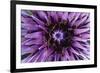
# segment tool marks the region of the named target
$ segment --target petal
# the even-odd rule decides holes
[[[74,12],[72,12],[68,14],[68,19],[70,23],[75,17],[76,13]]]
[[[79,37],[73,37],[73,41],[75,41],[86,42],[87,40],[88,39],[84,39]]]
[[[75,60],[75,59],[72,53],[71,52],[70,60]]]
[[[45,24],[45,23],[33,15],[31,16],[34,21],[39,25],[44,26]]]
[[[36,32],[32,33],[25,35],[25,38],[31,38],[38,39],[42,37],[42,32]]]
[[[27,30],[22,29],[21,32],[21,36],[25,36],[27,34]]]
[[[25,17],[21,16],[21,22],[28,24],[34,24],[34,22],[31,17]]]
[[[22,51],[21,49],[22,54],[21,52],[22,56],[23,55],[27,53],[31,53],[35,52],[38,48],[40,46],[34,45],[32,46],[23,46],[21,47]]]
[[[44,50],[47,48],[45,48],[42,50],[41,51],[40,55],[38,59],[39,62],[43,62],[46,61],[48,55],[49,55],[47,50]]]
[[[48,19],[46,13],[43,11],[37,11],[37,13],[41,19],[48,21]]]
[[[33,55],[31,56],[27,62],[29,63],[34,62],[36,62],[38,57],[39,57],[40,51],[37,52]]]
[[[75,25],[74,24],[78,19],[79,17],[80,19],[80,14],[82,13],[76,13],[74,17],[73,16],[73,21],[71,22],[71,26]]]
[[[60,57],[61,57],[60,54],[55,53],[54,56],[55,54],[54,59],[54,61],[59,61]]]
[[[88,16],[89,18],[90,13],[83,12],[83,14],[82,12],[80,17],[82,18],[86,16]]]
[[[81,34],[87,32],[85,33],[89,32],[90,29],[89,28],[86,28],[82,29],[75,29],[74,31],[75,35]]]
[[[38,45],[42,44],[43,41],[39,39],[35,40],[26,41],[22,42],[22,44],[27,45]]]
[[[58,22],[58,18],[57,13],[52,11],[52,12],[49,13],[49,16],[51,16],[51,22],[53,23],[57,23]]]
[[[46,45],[44,44],[37,49],[40,50],[46,47]]]
[[[70,51],[73,53],[79,55],[79,51],[78,53],[75,49],[74,50],[71,46]]]
[[[88,33],[83,33],[85,34],[81,34],[80,37],[84,39],[90,39],[90,34]]]
[[[87,20],[87,16],[85,16],[85,17],[78,20],[74,23],[74,25],[79,26],[81,26],[83,23],[84,25]]]
[[[22,23],[21,27],[28,30],[33,30],[34,31],[39,30],[39,26],[35,24]]]
[[[49,55],[46,61],[52,61],[54,55],[52,54],[50,55]]]
[[[30,15],[27,11],[28,10],[21,10],[21,15],[27,16],[31,16]]]
[[[64,58],[65,56],[66,60],[70,60],[70,57],[67,50],[65,52]]]
[[[27,63],[27,61],[32,57],[30,56],[26,57],[26,58],[22,60],[22,63]]]
[[[87,48],[83,46],[85,44],[80,44],[79,42],[75,42],[74,41],[73,46],[77,48],[75,49],[81,50],[79,49],[83,50],[87,50]]]
[[[68,13],[66,11],[62,16],[62,20],[67,20],[68,16]]]
[[[64,13],[62,12],[57,12],[58,17],[61,18],[62,18],[62,17]]]

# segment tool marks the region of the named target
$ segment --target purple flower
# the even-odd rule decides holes
[[[82,60],[89,60],[90,58],[90,20],[89,16],[90,17],[89,13],[83,12],[69,12],[51,11],[44,11],[26,10],[22,10],[21,13],[21,57],[22,63],[40,62],[57,61],[65,61]]]

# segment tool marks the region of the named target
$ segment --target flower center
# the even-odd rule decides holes
[[[48,33],[45,33],[46,43],[47,41],[48,47],[49,47],[54,49],[57,53],[61,53],[63,48],[67,48],[71,46],[72,40],[74,33],[74,29],[71,29],[69,25],[69,22],[58,22],[58,24],[51,24],[47,26],[47,29]]]
[[[60,42],[63,38],[63,32],[58,30],[59,31],[54,31],[53,35],[52,33],[53,37],[54,40],[59,42],[60,44]]]

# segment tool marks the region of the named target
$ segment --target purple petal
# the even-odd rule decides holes
[[[49,12],[48,14],[50,18],[52,23],[54,23],[58,22],[58,17],[56,12]]]
[[[84,39],[79,37],[73,37],[73,41],[75,41],[86,42],[87,40],[88,39]]]
[[[33,16],[31,16],[34,21],[39,25],[45,26],[44,25],[46,24],[44,22],[40,20],[36,17],[32,15]]]
[[[84,39],[89,39],[90,38],[90,34],[88,33],[83,33],[85,34],[81,34],[80,37]]]
[[[35,24],[32,24],[22,23],[22,28],[29,30],[33,30],[34,31],[39,30],[39,26]]]
[[[23,10],[22,9],[21,14],[25,16],[30,16],[28,12],[25,11],[27,10]]]
[[[59,12],[57,13],[58,17],[62,18],[62,17],[64,13],[63,12]]]
[[[76,13],[73,12],[69,14],[68,17],[69,22],[71,22],[75,17]]]
[[[70,50],[72,52],[75,54],[79,55],[79,52],[78,52],[71,47]]]
[[[67,20],[68,18],[68,13],[66,11],[62,16],[62,20]]]
[[[85,29],[75,29],[75,33],[76,35],[84,33],[89,31],[91,29],[87,28],[83,28]]]
[[[66,49],[65,54],[64,56],[67,61],[68,59],[69,61],[70,57],[67,50]]]
[[[43,41],[39,39],[35,40],[25,41],[21,44],[28,45],[39,45],[43,43]]]
[[[22,46],[22,51],[21,49],[22,55],[23,55],[27,53],[31,53],[35,52],[38,48],[40,46],[35,45],[33,46]]]
[[[83,50],[87,50],[86,49],[83,45],[83,44],[78,43],[80,42],[75,42],[74,41],[73,46],[77,48],[75,49],[79,49],[79,48]]]
[[[79,17],[80,19],[80,14],[82,13],[76,13],[74,17],[72,18],[74,18],[72,22],[71,21],[71,26],[73,26],[78,19]]]
[[[74,23],[76,26],[80,26],[81,25],[87,21],[87,16],[84,16],[86,17],[79,19],[81,20],[78,20]]]
[[[46,13],[42,11],[40,11],[36,13],[40,16],[41,19],[48,21],[48,19]]]
[[[42,32],[36,32],[28,34],[24,37],[27,38],[31,38],[38,39],[42,37]]]

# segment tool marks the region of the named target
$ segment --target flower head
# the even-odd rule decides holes
[[[56,61],[64,61],[81,60],[89,60],[90,58],[89,52],[90,50],[90,24],[89,26],[90,22],[89,13],[83,12],[69,12],[51,11],[44,11],[26,10],[22,10],[21,13],[21,51],[21,56],[22,62],[26,63],[35,62],[39,62]]]

